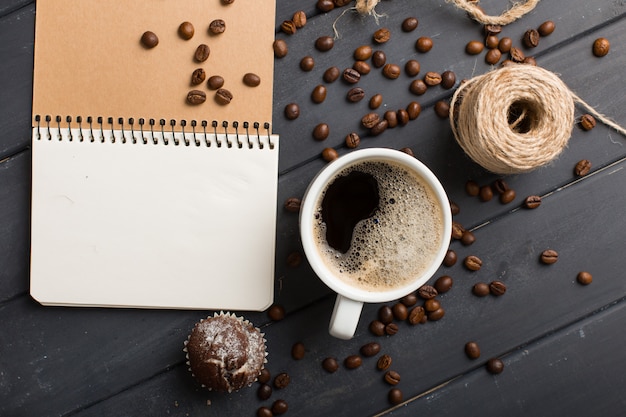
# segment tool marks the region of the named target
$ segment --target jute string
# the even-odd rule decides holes
[[[481,7],[478,5],[478,1],[464,0],[446,0],[447,2],[452,3],[457,7],[465,11],[475,20],[483,24],[491,24],[506,25],[518,19],[535,8],[539,0],[528,0],[521,2],[516,2],[507,10],[498,16],[492,16],[485,14]],[[355,9],[362,15],[369,14],[378,17],[374,9],[380,0],[356,0]]]
[[[557,75],[540,67],[524,64],[514,64],[475,77],[461,84],[452,97],[450,109],[450,124],[456,140],[471,159],[489,171],[499,174],[510,174],[527,172],[544,165],[556,158],[567,145],[575,122],[575,103],[579,103],[598,120],[624,135],[626,130],[592,108],[569,89]]]

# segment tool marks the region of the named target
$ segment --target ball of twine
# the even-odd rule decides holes
[[[521,64],[516,64],[498,69],[468,80],[459,87],[452,98],[450,112],[450,121],[453,133],[457,141],[470,158],[489,171],[499,174],[510,174],[527,172],[544,165],[556,158],[566,146],[571,135],[575,120],[575,96],[556,74],[536,66]]]

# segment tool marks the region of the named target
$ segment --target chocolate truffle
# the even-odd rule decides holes
[[[215,313],[214,317],[209,317],[196,323],[184,345],[190,371],[197,381],[211,391],[232,392],[252,384],[257,378],[264,366],[267,357],[264,335],[248,321],[229,313]]]

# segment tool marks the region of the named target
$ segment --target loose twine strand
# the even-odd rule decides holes
[[[456,140],[470,158],[487,170],[499,174],[524,173],[544,165],[556,158],[567,145],[575,122],[575,103],[579,103],[598,120],[626,136],[626,130],[597,111],[570,90],[557,75],[540,67],[516,63],[473,78],[460,85],[452,97],[450,112],[450,124]]]

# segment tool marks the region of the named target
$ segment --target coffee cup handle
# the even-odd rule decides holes
[[[363,302],[353,300],[338,294],[335,303],[329,326],[329,333],[335,337],[346,340],[350,339],[354,336],[359,320],[363,306]]]

